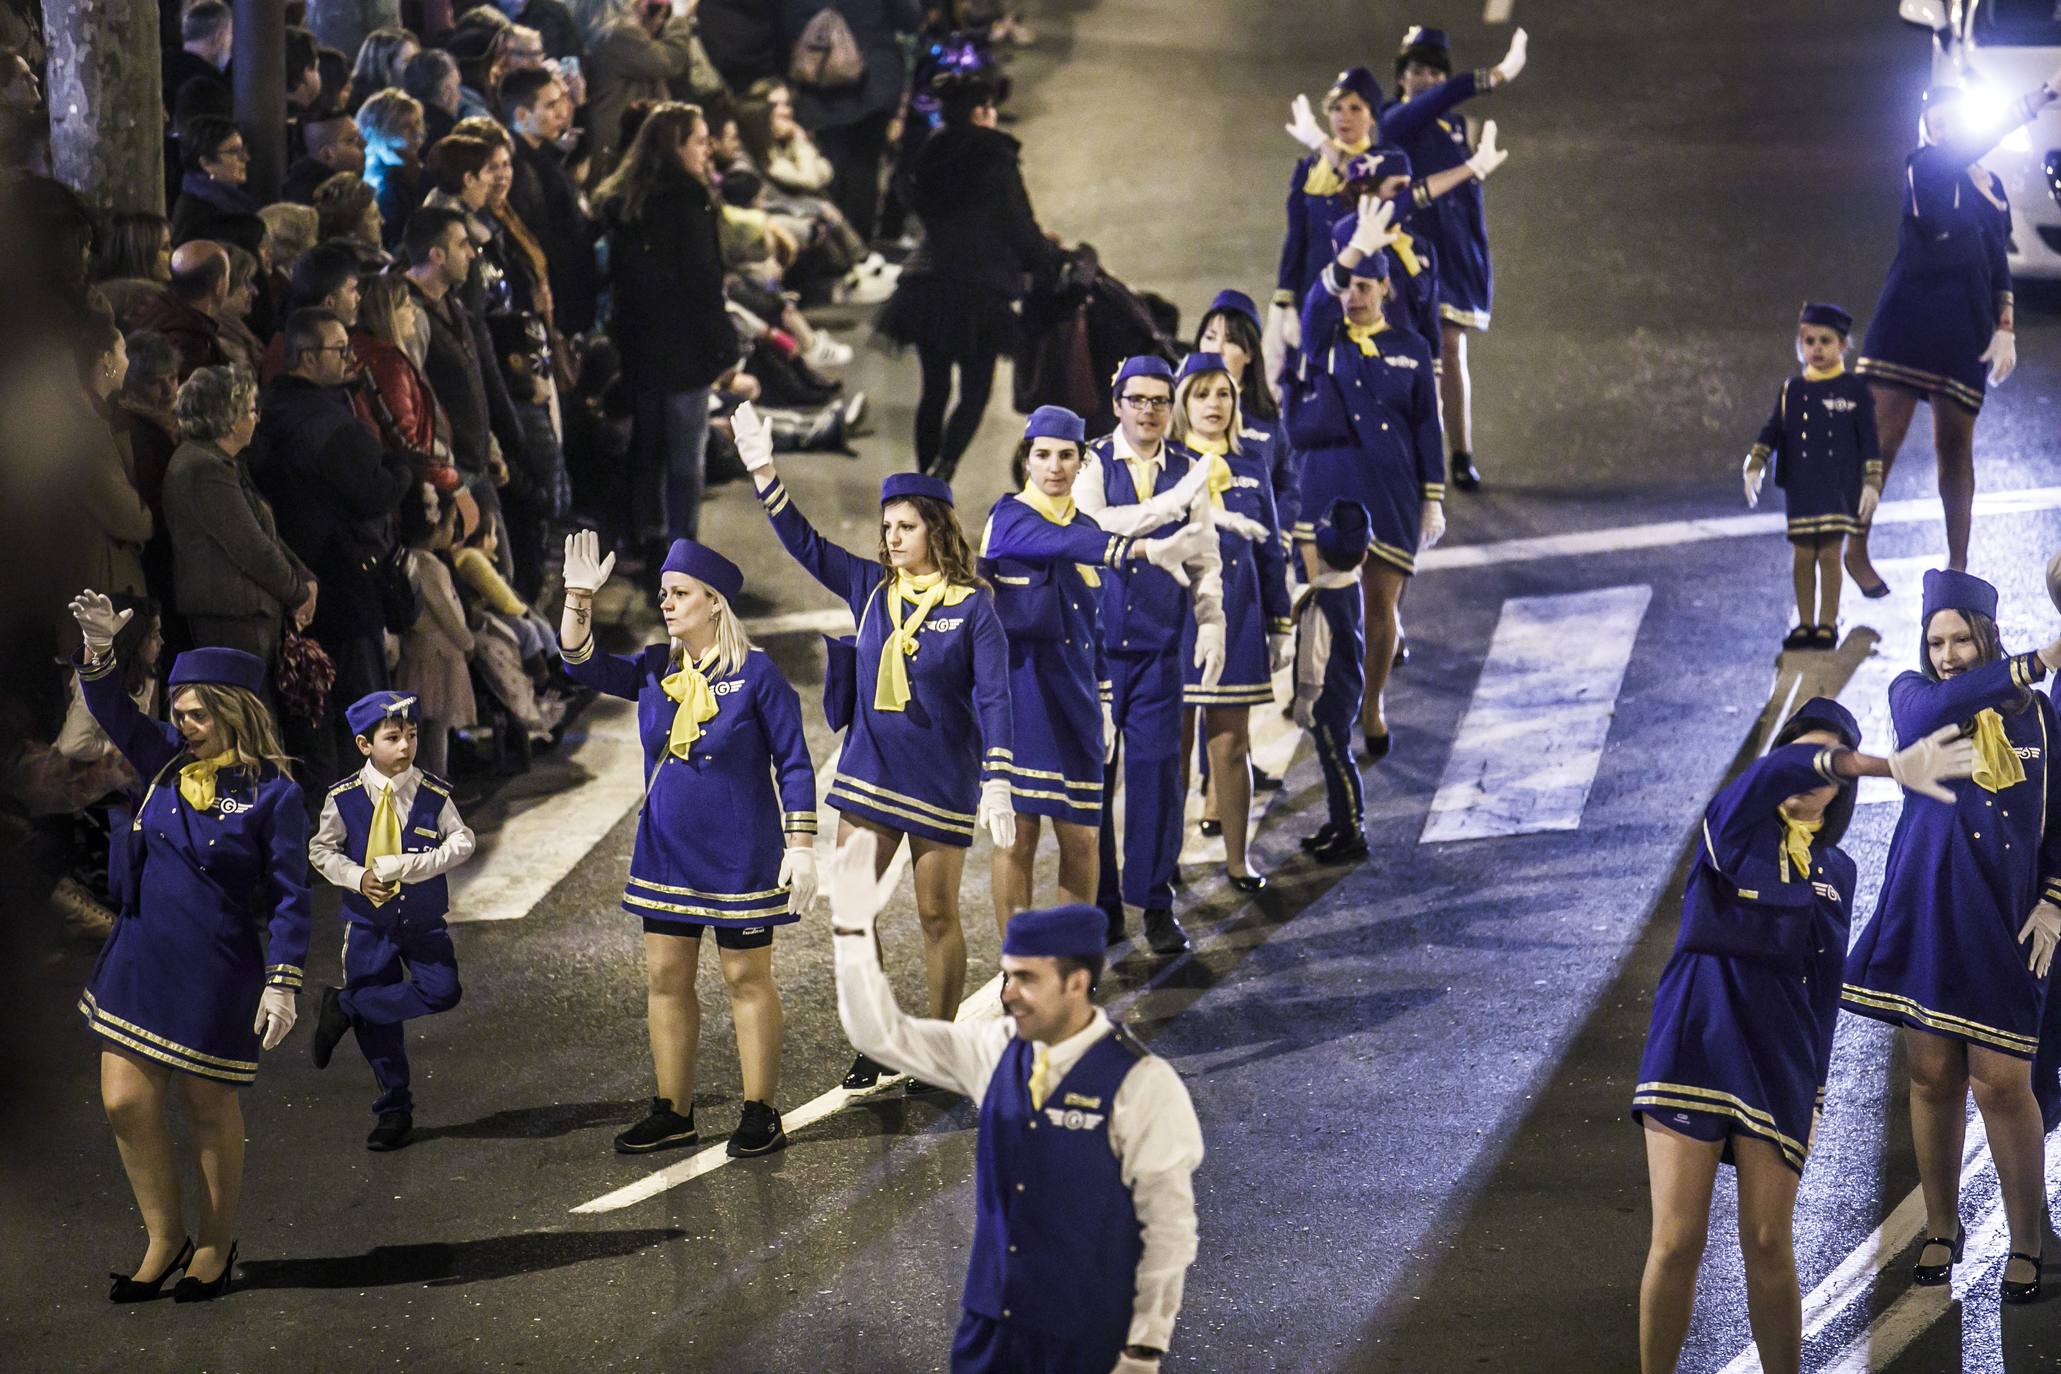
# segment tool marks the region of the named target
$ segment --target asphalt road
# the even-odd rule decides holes
[[[1685,844],[1706,797],[1745,755],[1769,700],[1851,686],[1858,707],[1916,650],[1911,599],[1848,603],[1841,651],[1776,663],[1790,613],[1786,545],[1766,525],[1653,544],[1624,533],[1657,522],[1740,515],[1736,468],[1791,360],[1790,321],[1806,296],[1869,311],[1894,243],[1898,174],[1925,74],[1925,46],[1884,1],[1692,8],[1517,0],[1534,54],[1522,80],[1474,110],[1498,118],[1511,159],[1488,190],[1499,281],[1494,330],[1476,346],[1478,454],[1491,490],[1449,503],[1455,553],[1417,579],[1406,607],[1415,657],[1393,688],[1394,755],[1369,775],[1374,858],[1356,871],[1311,868],[1293,842],[1322,818],[1321,780],[1302,748],[1256,840],[1274,887],[1246,900],[1197,862],[1183,901],[1198,953],[1168,966],[1127,955],[1109,983],[1117,1012],[1188,1078],[1210,1151],[1196,1180],[1202,1235],[1170,1371],[1513,1369],[1568,1374],[1635,1369],[1636,1295],[1648,1218],[1641,1142],[1624,1116],[1657,973],[1672,942]],[[7,961],[13,1071],[0,1136],[0,1351],[20,1370],[439,1370],[910,1371],[944,1368],[971,1228],[972,1116],[966,1106],[880,1094],[797,1129],[785,1154],[716,1168],[634,1202],[575,1213],[680,1161],[618,1159],[608,1138],[651,1094],[637,928],[615,907],[632,825],[593,797],[609,714],[592,715],[592,738],[480,809],[486,864],[538,867],[538,893],[504,919],[459,927],[464,1003],[414,1030],[418,1143],[389,1157],[361,1150],[372,1087],[350,1045],[319,1075],[297,1031],[250,1092],[241,1292],[211,1308],[107,1307],[101,1272],[131,1263],[141,1235],[95,1095],[93,1056],[70,1008],[90,963],[36,953]],[[1043,222],[1096,244],[1112,271],[1195,312],[1227,284],[1265,295],[1293,148],[1278,131],[1290,95],[1319,92],[1348,58],[1378,68],[1408,21],[1450,28],[1463,66],[1494,62],[1509,31],[1457,2],[1378,12],[1339,0],[1070,0],[1027,7],[1045,42],[1019,63],[1018,132]],[[1891,1036],[1851,1018],[1841,1029],[1831,1104],[1797,1212],[1799,1266],[1816,1315],[1805,1366],[1918,1374],[2061,1366],[2061,1304],[1996,1314],[1998,1244],[1970,1257],[1967,1301],[1916,1309],[1898,1276],[1912,1255],[1868,1240],[1916,1184]],[[1578,828],[1433,845],[1418,841],[1508,599],[1648,587]],[[1984,411],[1977,452],[1983,491],[2045,488],[2054,477],[2061,332],[2050,291],[2026,293],[2019,372]],[[850,372],[878,401],[861,457],[783,463],[794,498],[828,531],[867,543],[878,477],[904,464],[915,364],[868,353]],[[833,1086],[844,1067],[822,914],[780,934],[775,965],[789,1017],[782,1106],[791,1112]],[[2052,633],[2038,572],[2061,536],[2053,493],[1978,520],[1973,570],[2000,582],[2011,643]],[[705,532],[747,570],[747,611],[763,618],[833,605],[784,560],[748,491],[717,491]],[[1723,1193],[1685,1371],[1753,1369]],[[720,1141],[740,1106],[730,1020],[708,969],[698,1108],[705,1142]],[[1876,553],[1902,593],[1944,545],[1936,518],[1885,526]],[[997,408],[961,475],[962,510],[1001,492],[1013,422]],[[996,965],[984,842],[968,861],[963,907],[977,989]],[[833,749],[813,706],[821,655],[810,632],[766,640],[805,697],[819,766]],[[1850,836],[1869,912],[1895,805],[1863,806]],[[907,883],[886,922],[890,967],[906,1006],[919,992]],[[560,877],[510,836],[538,827],[599,837]],[[1930,461],[1915,440],[1889,484],[1891,502],[1930,496]],[[324,900],[309,982],[333,969],[340,932]],[[1596,536],[1555,557],[1507,541],[1576,531]],[[1994,1198],[1978,1168],[1966,1194],[1972,1224]]]

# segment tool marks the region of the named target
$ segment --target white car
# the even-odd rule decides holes
[[[1932,33],[1932,83],[1959,86],[2001,118],[2007,106],[2048,78],[2061,64],[2061,5],[2055,0],[1900,0],[1899,17]],[[2033,122],[2011,132],[1982,162],[2003,180],[2012,206],[2012,229],[2008,257],[2014,277],[2061,279],[2061,103],[2050,104]]]

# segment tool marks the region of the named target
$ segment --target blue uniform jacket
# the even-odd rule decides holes
[[[1872,397],[1865,381],[1844,370],[1835,377],[1816,380],[1800,374],[1784,381],[1773,410],[1752,451],[1771,463],[1773,480],[1786,493],[1789,535],[1858,533],[1858,496],[1865,481],[1880,483],[1883,479]]]
[[[1354,200],[1344,192],[1326,196],[1314,196],[1303,189],[1311,169],[1322,155],[1312,151],[1298,160],[1291,175],[1286,205],[1286,229],[1279,260],[1274,303],[1292,307],[1301,299],[1333,257],[1331,231],[1339,220],[1356,212]]]
[[[1105,653],[1154,656],[1172,652],[1193,641],[1194,603],[1190,589],[1183,588],[1167,571],[1134,559],[1112,568],[1102,576],[1100,628]],[[1138,504],[1138,494],[1128,466],[1114,455],[1114,440],[1106,435],[1089,446],[1099,461],[1106,502],[1112,506]],[[1176,486],[1197,456],[1183,446],[1164,439],[1153,495]],[[1177,520],[1159,527],[1143,537],[1162,538],[1177,532],[1182,522]]]
[[[1485,223],[1485,203],[1480,180],[1470,180],[1435,199],[1428,195],[1423,178],[1463,165],[1472,154],[1464,119],[1445,117],[1461,103],[1490,89],[1484,73],[1465,72],[1412,99],[1392,102],[1380,112],[1378,142],[1399,147],[1408,154],[1416,181],[1410,194],[1419,213],[1411,221],[1412,231],[1432,245],[1437,257],[1442,316],[1470,327],[1487,327],[1492,305],[1492,275]]]
[[[1284,423],[1280,420],[1263,420],[1246,415],[1242,421],[1240,435],[1242,447],[1261,455],[1269,477],[1278,523],[1284,537],[1284,549],[1299,519],[1301,467],[1300,455],[1289,440]]]
[[[418,923],[442,919],[449,911],[448,877],[440,874],[423,881],[401,883],[395,897],[377,906],[358,891],[344,889],[341,903],[348,918],[374,925],[391,925],[407,919]],[[420,770],[408,816],[402,819],[401,836],[403,853],[425,853],[438,849],[444,837],[438,827],[443,809],[450,800],[450,783]],[[357,773],[332,787],[328,795],[344,825],[348,854],[362,865],[369,841],[376,800],[367,793],[361,775]]]

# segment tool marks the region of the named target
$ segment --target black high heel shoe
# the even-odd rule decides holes
[[[173,1289],[173,1300],[177,1303],[212,1301],[226,1295],[230,1290],[237,1261],[238,1245],[233,1241],[225,1264],[220,1274],[212,1281],[201,1281],[188,1272]]]
[[[1205,837],[1216,837],[1222,835],[1222,822],[1217,819],[1204,818],[1199,822],[1198,829],[1199,834]]]
[[[1965,1227],[1957,1225],[1956,1235],[1950,1240],[1945,1237],[1925,1237],[1921,1244],[1921,1256],[1924,1249],[1935,1245],[1950,1247],[1950,1258],[1947,1263],[1935,1265],[1915,1264],[1912,1270],[1912,1283],[1918,1286],[1939,1286],[1948,1282],[1953,1266],[1963,1258],[1966,1236]]]
[[[173,1273],[183,1271],[195,1253],[195,1244],[189,1236],[175,1258],[152,1280],[142,1280],[110,1271],[111,1286],[109,1292],[109,1300],[116,1304],[150,1301],[160,1296],[163,1286]]]
[[[2036,1301],[2041,1294],[2042,1264],[2042,1255],[2013,1251],[2008,1258],[2012,1260],[2022,1260],[2033,1265],[2034,1273],[2032,1281],[2023,1283],[2000,1277],[2000,1299],[2005,1303],[2020,1305]]]
[[[1268,882],[1265,876],[1257,872],[1244,875],[1235,874],[1226,869],[1225,876],[1230,885],[1237,890],[1246,893],[1255,893],[1266,889]]]

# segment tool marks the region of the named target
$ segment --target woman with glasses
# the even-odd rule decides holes
[[[258,214],[259,202],[243,189],[248,176],[249,154],[242,133],[229,118],[205,114],[191,119],[179,130],[178,140],[184,169],[170,223],[175,244],[208,237],[211,224],[225,216]]]

